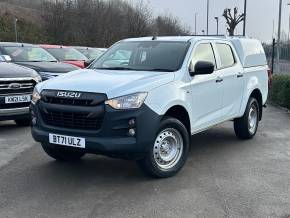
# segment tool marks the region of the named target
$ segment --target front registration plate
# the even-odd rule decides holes
[[[21,95],[19,96],[9,96],[5,97],[5,104],[21,103],[30,102],[31,100],[31,96],[29,95]]]
[[[53,134],[49,134],[49,143],[54,144],[66,146],[80,148],[85,148],[85,138],[74,137],[72,136],[68,136]]]

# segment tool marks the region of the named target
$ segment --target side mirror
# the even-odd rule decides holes
[[[195,64],[194,68],[193,70],[191,65],[189,71],[191,76],[198,75],[204,75],[211,74],[215,71],[214,70],[215,67],[213,63],[205,61],[200,61]]]
[[[84,62],[84,67],[86,68],[90,66],[94,61],[96,59],[90,59]]]
[[[12,58],[8,55],[1,55],[2,60],[3,59],[7,62],[11,62],[12,60]]]

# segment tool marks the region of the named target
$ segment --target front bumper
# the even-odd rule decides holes
[[[41,115],[39,105],[31,105],[31,109],[35,115],[36,119],[36,124],[32,126],[32,134],[35,140],[41,143],[52,146],[60,146],[49,144],[49,133],[85,138],[86,142],[86,146],[85,150],[87,153],[100,154],[116,157],[122,157],[141,156],[151,148],[154,142],[161,118],[161,117],[144,104],[142,107],[136,110],[116,110],[107,105],[105,106],[105,111],[103,121],[99,130],[91,130],[71,129],[60,127],[50,126],[45,123]],[[128,132],[130,128],[134,128],[136,132],[135,136],[130,136]],[[135,123],[134,127],[130,126],[128,122],[132,119],[135,119]],[[70,106],[70,110],[74,110],[74,106]],[[66,106],[66,111],[69,110]],[[55,107],[59,107],[56,104]]]
[[[0,120],[11,120],[24,119],[29,118],[29,107],[22,107],[24,108],[20,108],[4,109],[0,109]]]

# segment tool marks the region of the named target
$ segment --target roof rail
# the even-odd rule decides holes
[[[228,36],[226,35],[215,35],[217,34],[210,35],[202,35],[204,34],[200,35],[196,34],[197,35],[194,34],[189,36],[193,36],[206,37],[222,37],[226,38]]]

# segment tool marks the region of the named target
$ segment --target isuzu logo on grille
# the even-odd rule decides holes
[[[21,88],[21,84],[17,83],[13,83],[9,84],[8,88],[13,89],[17,89]]]
[[[61,97],[72,98],[80,98],[81,94],[82,93],[74,92],[70,92],[60,91],[62,92],[57,92],[57,97]]]

